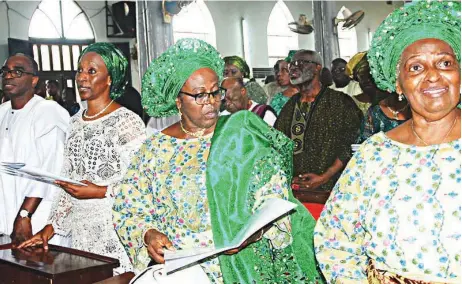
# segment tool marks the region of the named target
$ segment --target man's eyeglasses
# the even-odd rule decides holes
[[[296,60],[289,63],[289,69],[294,68],[302,68],[300,67],[310,64],[320,65],[318,64],[320,63],[309,60],[305,60],[299,59],[300,60]]]
[[[192,94],[182,91],[179,92],[181,93],[194,98],[196,103],[199,105],[205,105],[209,103],[211,95],[215,100],[220,100],[220,101],[224,98],[226,93],[226,89],[220,87],[220,88],[213,92],[208,93],[206,92],[201,93],[197,94]]]
[[[8,73],[9,73],[12,78],[18,78],[22,77],[23,74],[27,74],[30,75],[35,76],[35,74],[31,72],[27,72],[22,70],[16,69],[10,69],[12,70],[5,68],[1,68],[0,71],[0,76],[4,78],[6,77]]]

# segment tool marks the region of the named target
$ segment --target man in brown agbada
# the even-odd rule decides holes
[[[322,85],[320,81],[320,72],[322,68],[320,55],[314,51],[306,50],[300,50],[294,56],[289,66],[289,70],[291,83],[299,88],[300,92],[291,98],[283,108],[276,122],[274,127],[282,132],[294,141],[294,177],[292,183],[294,189],[305,189],[331,190],[335,184],[342,170],[346,165],[351,156],[351,146],[358,136],[362,113],[351,98],[347,95],[333,90]]]

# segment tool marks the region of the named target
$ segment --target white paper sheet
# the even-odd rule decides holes
[[[57,181],[62,181],[82,186],[86,186],[86,184],[70,179],[36,168],[27,165],[23,163],[16,163],[0,162],[0,172],[11,175],[31,179],[37,181],[46,183],[53,184]]]
[[[282,199],[272,198],[265,201],[261,207],[249,219],[247,224],[243,226],[243,227],[235,237],[231,244],[225,247],[220,247],[200,249],[193,249],[173,251],[166,250],[164,251],[165,265],[165,269],[167,273],[178,270],[180,268],[194,264],[204,259],[241,246],[248,238],[264,227],[295,208],[296,204]]]

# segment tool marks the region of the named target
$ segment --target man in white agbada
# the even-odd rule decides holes
[[[17,54],[8,58],[0,72],[2,79],[2,88],[5,94],[10,97],[10,101],[0,105],[0,162],[20,162],[58,175],[61,171],[67,128],[70,120],[68,112],[53,101],[48,101],[34,94],[34,88],[38,81],[37,73],[38,69],[37,64],[31,57],[23,54]],[[20,177],[14,177],[0,172],[0,233],[11,235],[14,242],[26,240],[45,226],[51,207],[53,197],[60,189],[55,186]]]

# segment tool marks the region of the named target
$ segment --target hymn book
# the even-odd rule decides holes
[[[188,267],[212,256],[217,255],[226,251],[240,247],[247,239],[267,225],[275,221],[295,208],[296,208],[297,204],[278,198],[271,198],[266,200],[258,210],[251,216],[247,222],[238,233],[229,245],[222,247],[198,248],[172,251],[168,250],[164,250],[165,266],[166,273],[170,273],[178,270],[184,267]]]

